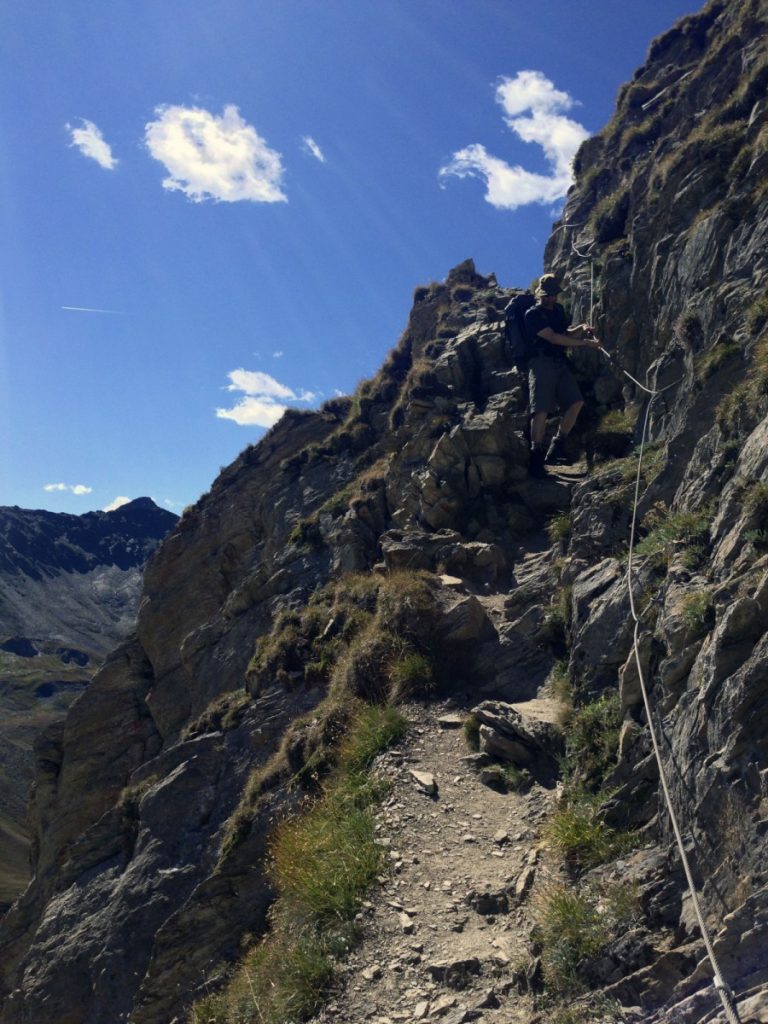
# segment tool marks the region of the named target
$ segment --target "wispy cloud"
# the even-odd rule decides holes
[[[271,427],[278,421],[288,407],[285,402],[303,402],[310,403],[316,400],[317,396],[314,392],[301,389],[298,393],[262,371],[247,371],[241,368],[228,373],[230,382],[225,389],[231,392],[243,392],[243,397],[230,409],[216,408],[216,417],[224,419],[229,419],[242,426]]]
[[[60,306],[62,310],[101,314],[122,315],[128,315],[123,311],[85,307]]]
[[[304,136],[302,140],[304,150],[320,162],[325,163],[326,159],[322,150],[316,141],[310,136]]]
[[[520,71],[514,78],[503,78],[496,89],[496,100],[503,109],[505,123],[522,141],[535,143],[542,147],[550,167],[550,174],[533,173],[492,155],[480,144],[473,144],[453,154],[451,161],[439,171],[441,177],[478,177],[486,182],[485,200],[497,208],[512,210],[531,203],[548,204],[563,198],[572,183],[572,164],[576,151],[589,134],[582,125],[563,114],[577,103],[569,94],[556,89],[553,83],[539,71]]]
[[[105,512],[112,512],[125,505],[134,500],[126,496],[117,496],[114,500],[101,510]]]
[[[183,191],[194,203],[210,199],[227,202],[241,201],[268,202],[287,201],[281,188],[283,169],[280,154],[269,147],[264,139],[240,115],[238,107],[227,105],[220,117],[204,109],[178,106],[159,106],[155,111],[157,118],[145,125],[145,143],[151,155],[165,166],[170,175],[162,181],[165,189]]]
[[[272,357],[276,359],[282,358],[284,354],[285,353],[281,350],[277,350],[272,353]]]
[[[92,493],[93,488],[81,484],[73,485],[60,482],[43,485],[43,490],[49,493],[58,492],[70,492],[75,495],[79,496]]]
[[[110,146],[105,140],[99,128],[89,120],[81,119],[81,127],[76,127],[69,123],[65,126],[70,135],[71,140],[70,145],[76,147],[86,156],[94,160],[102,167],[109,170],[114,170],[119,161],[114,157]]]

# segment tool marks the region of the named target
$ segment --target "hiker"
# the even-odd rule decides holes
[[[531,417],[531,451],[528,474],[535,477],[545,477],[545,464],[565,464],[569,462],[565,449],[567,437],[574,425],[584,402],[578,385],[566,359],[567,347],[601,348],[600,342],[589,325],[570,326],[564,308],[556,301],[561,289],[554,274],[543,274],[535,292],[538,302],[525,313],[524,323],[528,342],[534,352],[529,362],[529,386]],[[561,412],[560,426],[546,453],[544,447],[547,415],[557,410],[558,406]]]

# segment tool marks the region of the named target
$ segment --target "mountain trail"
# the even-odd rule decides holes
[[[340,993],[313,1020],[314,1024],[333,1022],[389,1024],[439,1020],[446,1024],[474,1021],[489,1024],[528,1024],[535,1018],[529,997],[518,995],[513,969],[524,969],[530,959],[526,944],[532,923],[530,899],[533,890],[545,885],[549,873],[541,846],[541,828],[554,803],[555,793],[534,783],[527,792],[499,792],[482,783],[461,725],[466,713],[456,701],[427,706],[409,705],[405,710],[411,726],[404,744],[380,757],[374,770],[388,779],[391,789],[377,815],[377,839],[387,851],[391,868],[368,899],[358,919],[364,939],[344,964]],[[543,698],[514,706],[534,717],[552,719],[556,702]]]

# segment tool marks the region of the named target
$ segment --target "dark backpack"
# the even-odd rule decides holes
[[[504,310],[505,320],[505,346],[509,362],[522,371],[526,371],[528,362],[535,352],[535,343],[529,342],[524,322],[525,312],[536,304],[536,298],[529,292],[515,296],[507,305]]]

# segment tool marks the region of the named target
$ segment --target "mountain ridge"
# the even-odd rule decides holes
[[[586,793],[604,831],[638,833],[639,850],[593,870],[564,853],[557,878],[582,907],[604,872],[618,872],[636,887],[642,920],[574,961],[568,986],[558,990],[554,955],[538,931],[529,936],[530,963],[507,969],[504,1003],[456,1010],[455,1018],[502,1022],[512,1013],[549,1021],[642,1020],[649,1024],[696,1024],[723,1019],[662,806],[633,654],[625,565],[638,456],[634,449],[647,398],[616,366],[654,387],[675,384],[651,409],[652,443],[640,475],[638,592],[642,591],[640,651],[665,739],[663,758],[696,864],[696,875],[722,969],[746,1020],[768,1016],[768,851],[764,838],[768,804],[768,561],[764,524],[768,508],[768,106],[764,98],[768,5],[762,0],[710,4],[652,44],[648,60],[619,97],[616,118],[577,156],[575,185],[546,249],[545,266],[565,279],[575,319],[593,318],[615,361],[580,351],[572,359],[590,408],[570,442],[590,455],[577,474],[528,479],[526,390],[506,359],[502,312],[512,293],[466,260],[440,281],[418,287],[405,331],[375,378],[316,412],[288,412],[258,445],[246,449],[181,520],[147,567],[136,635],[116,650],[62,725],[41,736],[33,804],[35,880],[0,925],[3,1024],[50,1016],[68,1024],[168,1024],[224,984],[248,942],[268,932],[276,894],[268,864],[273,827],[315,794],[355,702],[396,698],[409,681],[428,706],[436,691],[476,696],[483,757],[529,758],[536,731],[506,712],[558,687],[571,694],[573,722],[595,721],[607,709],[618,718],[597,737],[610,747],[598,771],[564,741],[574,769],[564,807],[575,811]],[[392,1000],[407,999],[410,973],[392,973]]]
[[[26,801],[33,774],[32,747],[36,737],[44,728],[63,717],[71,703],[83,692],[108,653],[135,627],[144,563],[177,517],[155,505],[149,498],[140,498],[112,512],[91,512],[79,515],[0,506],[0,709],[3,713],[0,764],[0,905],[8,905],[27,883],[29,834],[26,824]]]

